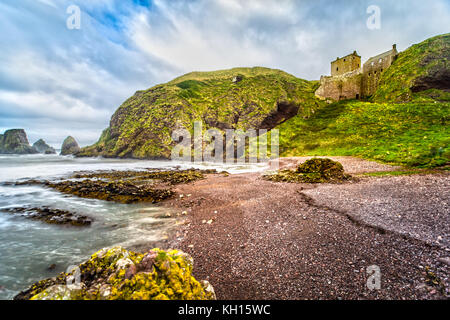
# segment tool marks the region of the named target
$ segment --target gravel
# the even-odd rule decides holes
[[[191,184],[177,186],[175,191],[185,197],[169,200],[164,204],[180,212],[180,218],[185,219],[168,246],[180,248],[194,257],[194,276],[209,280],[214,287],[219,299],[445,299],[449,270],[448,259],[450,253],[445,244],[448,239],[448,207],[444,206],[448,189],[447,176],[435,175],[403,177],[364,178],[358,182],[340,185],[317,185],[278,183],[263,180],[258,173],[227,176],[215,175]],[[379,266],[381,271],[381,290],[371,290],[366,286],[368,278],[367,268],[373,265]],[[378,164],[348,159],[346,166],[349,172],[378,168]],[[393,227],[392,221],[397,221],[391,208],[400,209],[407,206],[411,211],[403,221]],[[427,282],[431,272],[435,273],[441,284],[433,286]],[[371,204],[379,211],[386,212],[385,217],[376,215],[365,209]],[[416,231],[413,236],[407,236],[398,230],[399,226]],[[426,240],[425,234],[432,240],[440,236],[444,239],[438,244]],[[438,219],[436,224],[421,224],[431,218]],[[363,215],[376,219],[359,221]],[[430,205],[425,217],[418,217]],[[349,212],[360,212],[360,215],[350,215]],[[345,211],[344,205],[349,205],[351,210]],[[407,185],[404,179],[411,181]]]

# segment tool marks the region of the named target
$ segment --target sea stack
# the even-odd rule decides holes
[[[47,144],[46,143],[43,139],[40,139],[34,143],[32,147],[38,152],[40,153],[47,154],[56,154],[56,153],[55,149]]]
[[[64,141],[61,148],[61,155],[69,155],[74,154],[80,151],[80,148],[78,144],[75,139],[71,136],[68,136]]]
[[[0,136],[0,154],[32,154],[39,153],[35,149],[30,146],[24,129],[12,129],[4,132],[4,134]]]

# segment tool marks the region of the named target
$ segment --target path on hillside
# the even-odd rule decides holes
[[[426,279],[425,267],[429,266],[448,287],[449,264],[448,235],[448,175],[421,175],[394,177],[374,177],[362,178],[359,182],[340,185],[318,185],[278,183],[262,180],[258,173],[227,176],[216,175],[192,184],[178,186],[176,190],[182,197],[169,201],[166,205],[188,212],[186,223],[178,232],[177,238],[170,244],[191,254],[195,260],[194,271],[196,277],[209,280],[213,285],[219,299],[338,299],[379,298],[396,299],[443,298],[438,288],[428,287],[424,284]],[[380,266],[382,277],[381,290],[370,291],[366,285],[366,268],[372,265]],[[342,161],[348,172],[363,172],[363,167],[372,170],[381,170],[377,163],[348,158]],[[404,235],[403,231],[416,229],[415,237]],[[402,211],[403,219],[394,218],[397,211]],[[427,219],[435,219],[435,224],[427,223]],[[435,238],[439,243],[432,244]]]

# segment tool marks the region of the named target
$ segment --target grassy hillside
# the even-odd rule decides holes
[[[280,152],[282,156],[313,155],[350,155],[385,162],[411,166],[432,167],[441,166],[449,161],[450,153],[449,147],[450,139],[450,130],[448,125],[450,112],[450,103],[411,103],[401,104],[348,101],[333,104],[320,108],[308,120],[297,117],[289,120],[280,126]]]
[[[382,75],[380,80],[379,87],[373,97],[373,102],[393,102],[424,101],[442,101],[446,102],[450,101],[450,34],[444,34],[426,40],[418,44],[412,46],[403,52],[399,53],[398,57],[391,66]]]
[[[256,67],[257,68],[239,68],[210,72],[195,72],[187,74],[165,84],[159,85],[144,91],[139,91],[132,97],[123,103],[111,118],[110,127],[103,132],[102,136],[95,145],[83,149],[79,156],[100,155],[110,157],[158,158],[169,158],[172,145],[171,133],[174,129],[182,127],[192,131],[193,121],[202,121],[205,129],[213,128],[226,129],[270,129],[297,114],[308,115],[319,106],[320,102],[316,101],[314,94],[318,83],[300,79],[279,70]]]

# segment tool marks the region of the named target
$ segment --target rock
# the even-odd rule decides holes
[[[46,143],[43,139],[40,139],[34,143],[32,147],[37,151],[40,153],[49,154],[56,154],[56,153],[55,149],[47,144]]]
[[[80,227],[84,226],[88,226],[92,223],[92,219],[86,216],[80,214],[62,210],[50,208],[45,206],[43,207],[16,207],[3,209],[3,210],[13,214],[19,215],[30,219],[42,221],[49,224],[68,225]]]
[[[188,254],[175,250],[165,251],[158,249],[153,249],[145,254],[128,251],[120,247],[115,247],[108,249],[103,249],[92,255],[90,259],[80,265],[70,273],[62,273],[57,277],[40,281],[31,286],[28,290],[22,292],[16,296],[14,300],[146,300],[211,300],[216,299],[213,287],[208,281],[198,281],[192,276],[193,260]],[[81,283],[67,285],[69,277],[73,277],[77,269],[80,274]],[[129,265],[128,269],[123,269],[123,265]]]
[[[442,257],[438,259],[438,261],[449,266],[450,266],[450,257]]]
[[[80,148],[78,144],[74,138],[70,136],[68,136],[64,141],[61,148],[61,155],[70,155],[78,153],[80,150]]]
[[[39,153],[34,148],[30,146],[25,131],[22,129],[12,129],[4,132],[4,134],[0,136],[0,154],[34,154]]]
[[[350,175],[344,173],[343,167],[341,163],[325,158],[312,158],[299,165],[296,170],[280,170],[273,174],[267,174],[263,176],[264,179],[276,182],[312,183],[336,183],[345,181],[351,179]]]

